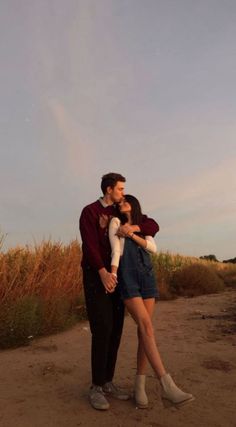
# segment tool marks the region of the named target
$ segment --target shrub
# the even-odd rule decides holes
[[[185,296],[190,296],[190,297],[204,294],[208,294],[223,291],[224,289],[224,284],[222,280],[212,268],[205,265],[199,264],[196,263],[182,268],[174,272],[171,279],[170,284],[171,291],[175,294]]]
[[[171,280],[174,273],[182,268],[187,265],[191,265],[197,263],[198,259],[194,257],[187,257],[177,254],[172,254],[168,252],[164,253],[162,251],[157,254],[152,255],[152,261],[155,274],[157,279],[157,283],[159,294],[161,300],[167,300],[172,299],[178,297],[171,287]],[[199,261],[203,264],[207,263],[207,261]]]
[[[218,276],[223,280],[223,281],[226,286],[229,287],[235,288],[236,284],[236,272],[235,268],[233,269],[227,268],[229,269],[223,270],[224,269],[217,271]],[[228,265],[229,267],[229,264]]]
[[[1,308],[0,317],[0,348],[4,348],[27,344],[32,337],[38,335],[40,330],[42,319],[42,305],[40,300],[34,296],[25,296],[15,301],[9,302]]]

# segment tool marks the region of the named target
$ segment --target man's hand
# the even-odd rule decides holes
[[[100,277],[106,291],[107,292],[111,293],[114,292],[117,284],[117,280],[116,276],[112,273],[108,272],[105,268],[102,268],[99,272]]]
[[[130,233],[134,231],[138,231],[136,230],[134,230],[134,226],[127,223],[125,224],[120,226],[117,232],[117,236],[120,237],[125,237],[129,236]]]

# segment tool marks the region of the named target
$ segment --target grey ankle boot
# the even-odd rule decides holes
[[[179,405],[183,405],[193,400],[194,400],[194,398],[192,394],[183,392],[182,390],[177,387],[170,375],[171,374],[165,374],[165,375],[161,377],[160,382],[162,386],[162,398],[168,400],[174,404]]]
[[[141,374],[137,374],[135,378],[135,385],[134,394],[137,407],[143,409],[148,407],[148,400],[145,389],[146,377],[146,375]]]

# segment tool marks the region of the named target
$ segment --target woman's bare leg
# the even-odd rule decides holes
[[[138,342],[137,357],[137,372],[135,377],[134,390],[134,396],[136,403],[137,408],[148,408],[148,397],[146,393],[146,378],[145,371],[148,360],[146,356],[144,347],[141,333],[139,327],[137,327]],[[144,305],[151,320],[155,304],[155,298],[143,299]]]
[[[139,327],[137,327],[138,342],[137,357],[137,374],[140,375],[144,375],[145,373],[146,368],[148,360],[146,356],[141,334],[140,331]],[[149,298],[144,300],[143,301],[144,305],[151,320],[152,317],[155,305],[155,299],[153,298]]]
[[[125,300],[125,304],[130,314],[131,314],[138,326],[141,337],[141,346],[143,346],[146,356],[162,386],[162,394],[163,398],[168,400],[175,404],[184,404],[193,400],[194,398],[191,393],[186,393],[176,386],[170,375],[166,373],[165,369],[160,356],[155,340],[153,328],[151,319],[143,300],[139,297],[128,299]],[[145,396],[145,384],[142,389],[142,397]],[[146,401],[144,407],[149,403]],[[140,363],[145,363],[143,359]],[[141,374],[140,377],[145,376]]]
[[[161,359],[155,340],[153,328],[151,319],[143,300],[141,297],[133,297],[135,298],[126,299],[125,304],[130,314],[131,314],[138,326],[142,341],[142,343],[146,356],[158,378],[160,378],[167,373],[166,372]]]

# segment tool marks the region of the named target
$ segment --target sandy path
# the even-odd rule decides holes
[[[180,298],[174,301],[158,302],[156,309],[154,323],[161,353],[166,366],[177,382],[184,389],[193,393],[197,397],[194,402],[180,409],[172,407],[165,408],[160,398],[158,387],[149,367],[147,389],[151,406],[146,410],[137,410],[132,400],[125,402],[110,400],[111,410],[104,412],[96,411],[91,408],[87,400],[87,393],[90,383],[90,334],[87,322],[80,323],[71,330],[64,333],[33,341],[30,346],[0,352],[0,427],[43,427],[110,426],[114,427],[133,426],[166,427],[236,427],[236,330],[235,326],[236,306],[236,290],[230,290],[222,294],[203,296],[192,299]],[[117,365],[116,382],[131,390],[135,371],[136,329],[132,319],[126,316],[124,332]]]

